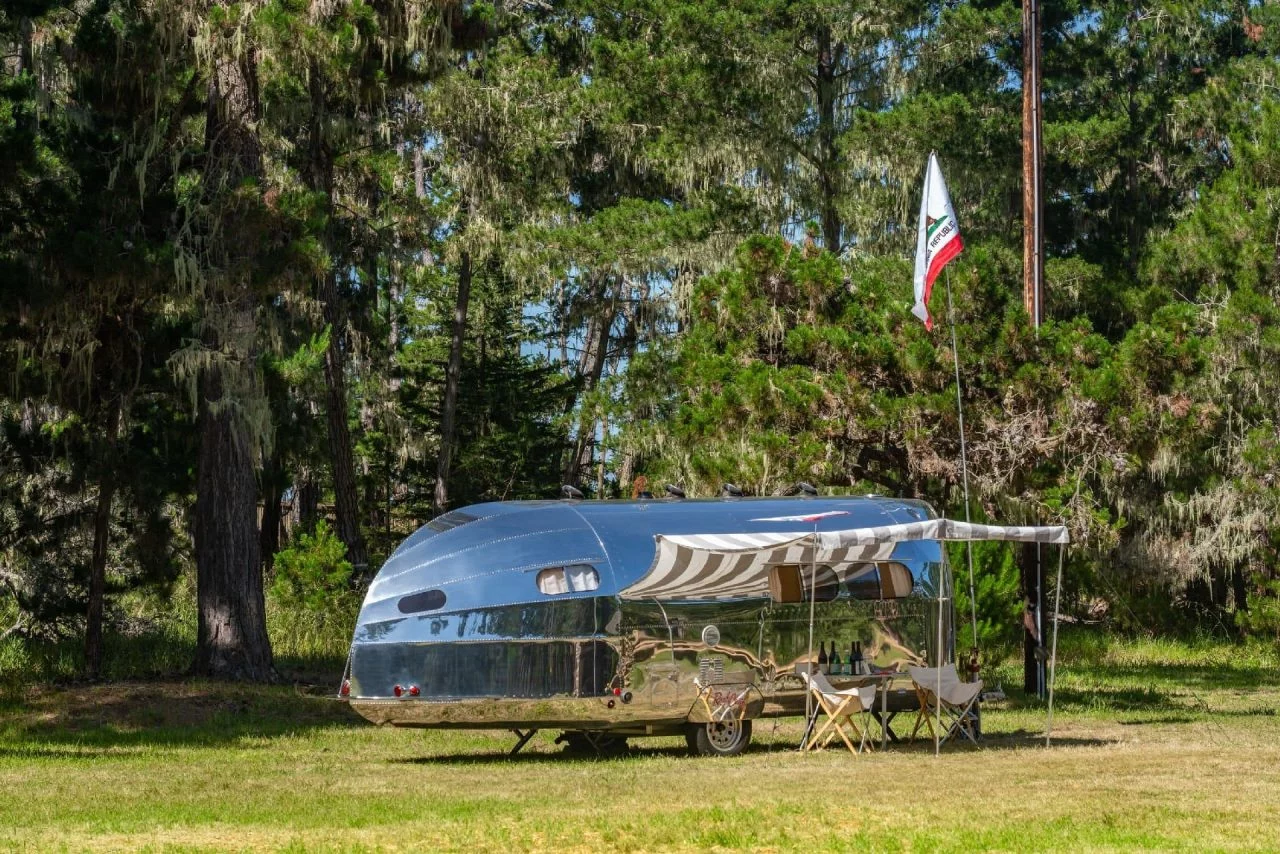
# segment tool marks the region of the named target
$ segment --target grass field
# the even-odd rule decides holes
[[[1273,850],[1280,848],[1280,678],[1275,652],[1224,645],[1123,642],[1077,632],[1065,643],[1053,748],[1043,748],[1043,707],[1017,698],[984,711],[985,749],[949,749],[936,759],[929,743],[854,757],[843,751],[798,755],[799,720],[759,722],[751,751],[735,759],[689,758],[677,739],[641,740],[622,758],[568,758],[542,732],[513,760],[505,755],[514,738],[504,733],[398,731],[367,726],[318,687],[243,688],[198,682],[153,682],[11,690],[0,705],[0,847],[84,849],[206,849],[685,850],[689,849],[852,850],[1056,849]],[[1013,666],[998,675],[1007,687],[1017,682]]]

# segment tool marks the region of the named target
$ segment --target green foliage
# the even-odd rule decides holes
[[[1249,591],[1246,601],[1246,609],[1237,611],[1236,617],[1237,624],[1246,635],[1261,640],[1268,640],[1280,646],[1280,578],[1262,579],[1257,580],[1253,590]]]
[[[1024,605],[1020,587],[1020,570],[1016,562],[1017,550],[1006,543],[974,543],[970,544],[950,544],[948,555],[954,578],[957,638],[955,647],[962,652],[974,646],[981,650],[984,662],[998,660],[1010,654],[1021,641],[1022,614]],[[970,599],[968,583],[968,559],[964,548],[971,545],[973,550],[974,578],[974,598]],[[977,604],[977,639],[974,643],[972,602]]]
[[[1047,3],[1043,6],[1048,322],[1034,334],[1020,306],[1019,3],[888,0],[873,7],[844,0],[622,0],[603,14],[598,4],[240,3],[146,4],[108,0],[70,9],[47,0],[23,0],[0,11],[0,376],[0,613],[10,650],[47,640],[65,664],[85,622],[95,499],[111,485],[106,624],[128,636],[134,594],[163,601],[189,566],[200,428],[194,406],[213,373],[235,378],[218,400],[254,445],[263,508],[289,501],[306,526],[332,508],[351,552],[360,531],[376,558],[445,504],[551,495],[566,480],[603,495],[628,495],[636,473],[714,495],[725,480],[766,495],[807,479],[828,490],[922,497],[953,516],[960,505],[958,422],[946,296],[953,296],[975,508],[986,518],[1068,523],[1076,538],[1068,581],[1073,608],[1101,598],[1114,620],[1134,627],[1233,624],[1225,612],[1251,604],[1239,627],[1261,634],[1269,612],[1280,501],[1280,290],[1274,244],[1280,221],[1280,108],[1276,99],[1280,6],[1224,0]],[[355,606],[332,533],[285,549],[271,632],[278,645],[330,651]],[[967,246],[934,293],[938,329],[929,334],[907,313],[919,174],[930,148],[941,155]],[[1016,629],[1015,579],[1005,550],[978,551],[979,640],[1000,647]],[[248,116],[228,113],[220,72],[243,78]],[[451,351],[461,355],[456,401],[443,394]]]
[[[275,575],[271,592],[286,606],[303,608],[316,613],[339,614],[349,611],[356,595],[352,588],[352,564],[345,559],[346,547],[324,520],[319,520],[313,532],[303,532],[286,548],[276,554],[274,563]]]

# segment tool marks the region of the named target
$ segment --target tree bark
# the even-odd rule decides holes
[[[103,657],[103,624],[107,554],[109,543],[110,521],[115,483],[114,472],[107,461],[100,479],[97,504],[94,520],[94,539],[88,591],[88,603],[85,642],[85,677],[92,680],[100,679]],[[114,437],[114,425],[111,429]],[[114,448],[114,441],[109,444]]]
[[[271,571],[274,565],[274,555],[280,550],[281,506],[285,484],[283,472],[279,457],[273,454],[266,463],[261,475],[262,515],[259,540],[261,565],[264,573]]]
[[[836,142],[837,133],[835,112],[837,96],[836,75],[836,57],[830,27],[821,26],[818,35],[818,59],[816,73],[816,96],[818,109],[819,183],[821,198],[821,222],[824,248],[836,255],[841,251],[842,222],[837,207],[837,198],[841,165]]]
[[[298,523],[301,529],[308,532],[314,531],[319,515],[319,489],[313,474],[309,469],[299,478],[296,488],[296,494]]]
[[[615,318],[617,301],[617,290],[613,291],[608,300],[609,286],[607,277],[601,276],[593,288],[589,302],[592,312],[588,325],[586,338],[578,366],[578,375],[583,385],[570,409],[596,388],[601,380],[608,355],[610,332]],[[580,415],[574,445],[562,471],[562,483],[576,485],[583,472],[590,465],[595,420]]]
[[[338,262],[332,223],[334,204],[333,160],[326,136],[328,121],[324,76],[318,61],[312,60],[309,78],[309,89],[311,105],[308,178],[312,189],[325,194],[326,224],[322,235],[326,253],[334,263],[316,278],[324,322],[329,326],[329,346],[325,353],[324,371],[326,390],[326,424],[333,479],[336,532],[346,547],[346,556],[357,574],[368,573],[368,551],[361,532],[353,450],[348,421],[345,373],[347,354],[347,320],[345,308],[337,289],[335,266]]]
[[[325,355],[326,415],[334,490],[337,534],[346,546],[348,558],[358,575],[368,571],[368,552],[360,529],[353,449],[347,418],[347,398],[345,388],[345,317],[338,303],[334,273],[324,273],[321,292],[325,322],[330,325],[330,343]]]
[[[194,533],[198,579],[197,589],[198,630],[195,672],[201,675],[249,681],[273,681],[275,676],[269,639],[267,633],[256,512],[257,487],[250,444],[244,430],[235,424],[233,411],[225,399],[223,378],[218,371],[207,371],[199,403],[200,441]]]
[[[452,326],[449,358],[446,370],[445,391],[441,409],[441,430],[436,482],[434,492],[434,508],[437,513],[445,512],[449,504],[448,482],[454,451],[456,428],[456,411],[461,369],[462,350],[465,338],[472,276],[472,260],[469,252],[463,252],[460,263],[457,294]]]
[[[229,37],[226,44],[216,43],[209,77],[205,148],[205,185],[215,221],[210,251],[208,294],[204,301],[204,342],[207,349],[222,356],[213,366],[201,370],[198,382],[198,428],[200,436],[194,530],[197,577],[198,630],[194,672],[200,675],[250,681],[272,681],[276,678],[266,624],[256,507],[257,491],[250,427],[241,414],[253,402],[256,336],[253,295],[249,277],[255,263],[256,247],[244,229],[244,206],[255,203],[236,197],[248,181],[262,182],[263,163],[256,125],[260,112],[253,46],[233,46]]]

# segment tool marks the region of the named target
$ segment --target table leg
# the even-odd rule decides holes
[[[888,728],[887,703],[889,686],[891,684],[889,680],[884,680],[881,689],[881,716],[880,720],[882,732],[881,743],[882,750],[887,746],[888,740]]]

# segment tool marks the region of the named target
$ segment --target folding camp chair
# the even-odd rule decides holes
[[[870,713],[873,708],[877,689],[875,685],[869,685],[840,690],[835,689],[823,674],[802,668],[798,671],[815,699],[816,705],[807,728],[807,736],[803,745],[805,750],[822,749],[838,734],[851,752],[858,753],[872,744],[869,740],[869,727]],[[818,713],[824,713],[827,719],[816,731],[812,732]],[[855,748],[846,731],[847,726],[859,741],[859,746]],[[854,715],[859,715],[863,718],[861,728],[854,720]]]
[[[911,741],[915,738],[922,725],[927,726],[931,737],[935,735],[933,720],[936,712],[941,714],[938,722],[939,745],[958,734],[962,734],[977,746],[973,723],[975,717],[974,710],[983,686],[981,680],[968,683],[961,682],[954,664],[948,664],[940,668],[909,667],[908,670],[914,684],[920,705],[916,721],[911,734]]]

